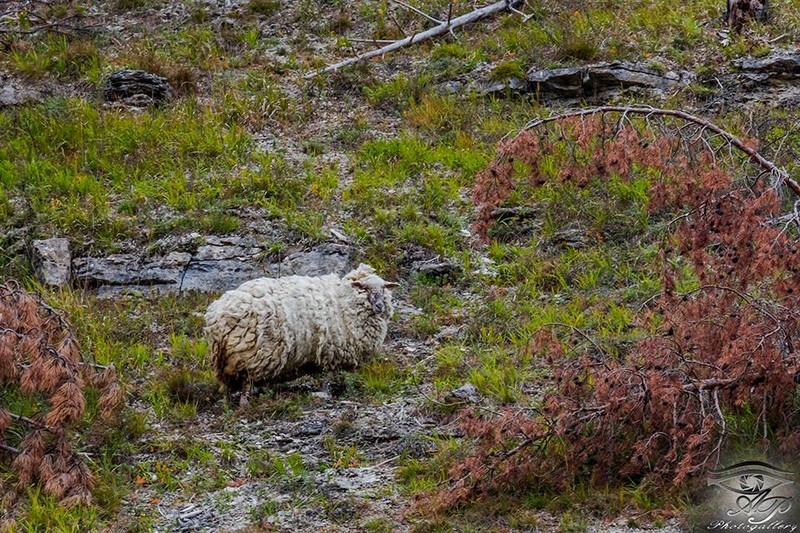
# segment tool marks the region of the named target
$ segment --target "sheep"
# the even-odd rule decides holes
[[[329,370],[354,367],[382,346],[393,311],[391,291],[398,284],[382,280],[369,265],[362,264],[342,278],[334,274],[319,277],[291,276],[280,278],[259,278],[246,282],[234,290],[229,291],[210,304],[205,314],[205,331],[216,376],[231,400],[238,392],[245,404],[249,390],[256,384],[290,379],[310,368]]]

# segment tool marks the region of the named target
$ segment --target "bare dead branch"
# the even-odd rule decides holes
[[[15,454],[19,454],[20,453],[18,449],[4,444],[0,444],[0,450],[1,450]]]
[[[12,420],[19,421],[34,427],[48,431],[54,431],[50,427],[40,422],[30,418],[9,412],[8,414]]]
[[[578,334],[588,341],[603,357],[607,357],[605,353],[595,341],[586,333],[580,329],[572,325],[560,322],[549,322],[542,325],[537,331],[541,330],[542,328],[549,327],[562,327],[570,329],[574,333]]]
[[[441,23],[434,27],[424,31],[394,42],[381,48],[358,55],[328,66],[321,70],[316,71],[306,75],[306,79],[310,79],[318,75],[329,73],[358,62],[385,55],[387,53],[451,32],[451,30],[508,9],[521,2],[523,0],[501,0],[490,5]]]
[[[379,44],[394,43],[396,40],[375,39],[353,38],[348,38],[349,41],[356,43],[364,43]]]

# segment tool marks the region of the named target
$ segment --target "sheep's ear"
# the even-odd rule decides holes
[[[387,289],[393,289],[399,286],[399,283],[393,282],[385,282],[383,286]]]
[[[369,287],[368,285],[359,280],[351,280],[351,286],[366,290],[370,288]]]

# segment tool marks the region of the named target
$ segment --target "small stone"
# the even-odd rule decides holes
[[[579,248],[585,246],[588,241],[587,231],[578,223],[571,223],[555,232],[552,242],[563,247],[574,248]]]
[[[41,95],[31,90],[21,88],[12,84],[10,81],[2,79],[2,73],[0,73],[0,108],[14,106],[23,105],[32,102],[36,102],[41,100]]]
[[[303,424],[294,432],[294,436],[302,438],[315,436],[321,434],[325,429],[325,425],[323,421],[319,420],[313,420]]]
[[[104,100],[108,102],[124,101],[138,107],[160,102],[170,98],[171,94],[171,88],[166,78],[145,71],[124,69],[112,73],[104,84],[103,91]]]
[[[449,276],[455,276],[461,274],[463,269],[459,263],[449,259],[442,259],[438,257],[430,260],[415,262],[412,266],[411,271],[415,274],[420,274],[440,277]]]
[[[480,397],[478,390],[474,385],[469,382],[450,392],[447,396],[447,401],[455,401],[472,403],[476,403],[479,401]]]
[[[37,277],[41,282],[47,285],[60,287],[65,286],[70,282],[71,274],[71,253],[68,239],[62,238],[52,238],[50,239],[33,241],[33,260]]]
[[[346,244],[350,242],[348,238],[345,234],[338,230],[334,228],[331,228],[330,231],[331,235],[338,240]]]

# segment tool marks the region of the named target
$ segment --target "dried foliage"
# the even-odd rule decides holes
[[[44,493],[60,500],[63,505],[89,504],[94,476],[71,446],[70,429],[83,418],[86,407],[84,389],[90,386],[99,392],[98,408],[103,418],[112,418],[122,399],[122,390],[113,365],[106,367],[82,361],[75,335],[65,318],[36,295],[25,292],[14,283],[0,284],[0,388],[3,398],[22,397],[28,417],[13,413],[5,401],[0,404],[0,458],[14,475],[15,485],[3,502],[3,506],[11,506],[16,498],[10,493],[21,494],[34,483],[41,483]]]
[[[642,304],[637,322],[643,337],[619,357],[608,357],[593,343],[571,346],[567,356],[564,343],[544,327],[530,343],[553,378],[550,389],[537,409],[510,407],[500,414],[466,413],[462,429],[476,440],[473,452],[451,469],[453,484],[436,498],[436,505],[452,505],[467,498],[532,486],[563,487],[579,479],[601,486],[625,481],[662,489],[689,484],[705,469],[715,466],[733,434],[731,424],[745,422],[756,428],[765,449],[795,454],[800,446],[800,427],[796,415],[798,356],[795,345],[798,332],[800,279],[796,237],[800,219],[788,199],[780,197],[786,180],[762,180],[764,163],[732,147],[728,137],[718,135],[704,125],[652,114],[635,123],[627,114],[599,113],[542,121],[501,145],[495,161],[478,177],[473,196],[478,208],[476,227],[485,237],[493,222],[493,213],[520,188],[535,188],[551,180],[581,187],[614,175],[625,181],[644,176],[650,178],[649,209],[652,222],[666,228],[658,265],[663,278],[662,292]],[[676,288],[682,283],[694,288],[682,294]],[[755,144],[736,139],[752,152]]]

